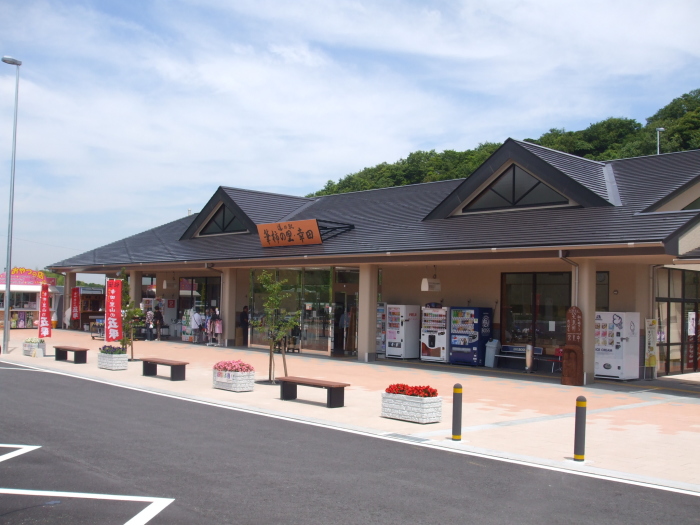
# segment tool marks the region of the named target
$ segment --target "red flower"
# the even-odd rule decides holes
[[[437,390],[428,386],[409,386],[405,384],[398,383],[390,385],[386,390],[386,393],[412,396],[419,397],[437,397],[438,393]]]

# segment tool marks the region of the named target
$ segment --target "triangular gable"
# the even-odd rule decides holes
[[[217,214],[222,214],[222,205],[233,215],[236,225],[241,225],[245,229],[238,231],[257,232],[257,226],[220,186],[179,240],[190,239],[211,225],[212,221],[216,222]],[[221,219],[227,222],[221,222],[222,226],[231,225],[228,221],[229,217],[222,216]]]
[[[601,196],[597,187],[595,191],[577,180],[586,180],[586,177],[600,181],[605,186],[604,164],[577,158],[576,163],[583,160],[583,166],[589,169],[585,177],[575,177],[562,171],[561,163],[557,166],[543,158],[545,155],[537,155],[513,139],[509,139],[471,175],[423,219],[428,220],[445,218],[481,197],[513,164],[533,176],[543,184],[542,188],[548,188],[572,202],[584,207],[592,207],[609,206],[614,205]],[[545,154],[554,157],[558,152],[545,148],[541,148]],[[581,167],[576,166],[580,175]],[[563,161],[570,160],[564,157]]]

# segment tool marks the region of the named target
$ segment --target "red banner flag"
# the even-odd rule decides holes
[[[49,300],[49,284],[42,284],[41,288],[40,301],[39,330],[39,338],[46,338],[51,337],[51,314]]]
[[[105,314],[105,342],[119,341],[123,337],[122,332],[121,297],[122,293],[122,280],[107,280],[107,292]]]
[[[71,300],[71,320],[80,320],[80,287],[73,287],[71,293],[72,291]]]

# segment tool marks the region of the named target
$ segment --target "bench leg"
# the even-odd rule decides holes
[[[181,381],[185,380],[186,369],[186,365],[172,365],[171,368],[171,381]]]
[[[143,376],[155,376],[157,372],[157,366],[155,363],[151,363],[143,361]]]
[[[87,352],[85,351],[74,351],[74,363],[77,364],[83,364],[87,363]]]
[[[333,388],[327,388],[327,408],[336,408],[344,406],[344,387],[337,387]]]
[[[55,360],[58,361],[66,361],[67,359],[67,350],[55,349]]]
[[[297,399],[297,384],[284,381],[282,381],[280,385],[280,398],[283,400],[292,400]]]

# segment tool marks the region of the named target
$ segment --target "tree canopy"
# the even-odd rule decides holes
[[[593,160],[607,160],[656,154],[656,128],[665,128],[660,140],[662,153],[700,149],[700,89],[696,89],[675,99],[647,119],[645,126],[630,118],[612,117],[592,124],[584,130],[575,131],[553,128],[536,139],[527,138],[526,141]],[[434,150],[412,152],[405,158],[390,164],[385,162],[347,175],[336,182],[329,180],[322,189],[309,195],[309,197],[468,177],[494,152],[500,147],[500,143],[485,142],[474,148],[463,151],[447,150],[438,153]]]

